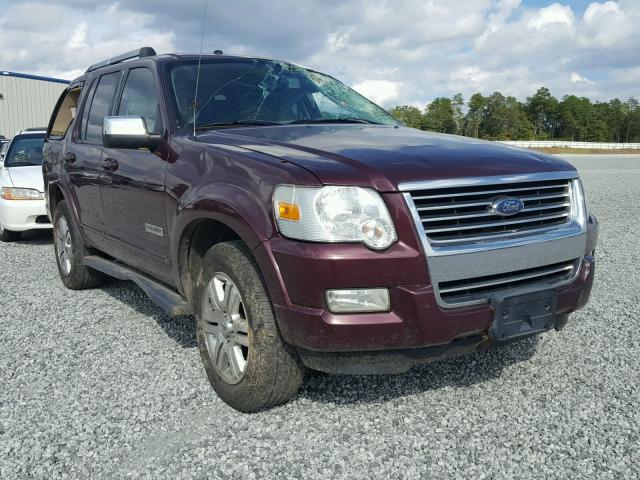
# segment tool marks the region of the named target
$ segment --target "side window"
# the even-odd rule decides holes
[[[157,92],[152,71],[147,68],[134,68],[129,71],[122,94],[117,114],[119,116],[142,116],[146,124],[148,133],[161,133],[162,129]]]
[[[108,116],[110,107],[112,102],[121,73],[118,71],[101,76],[90,104],[82,137],[86,142],[96,144],[102,144],[102,137],[104,118]]]
[[[64,93],[64,97],[55,115],[49,136],[53,138],[62,138],[66,133],[74,118],[75,118],[79,99],[81,91],[81,87],[75,87],[68,90]]]
[[[79,138],[84,140],[86,136],[85,134],[87,125],[89,110],[92,100],[94,96],[98,80],[94,79],[91,83],[89,90],[83,103],[84,107],[83,105],[81,112],[82,116],[79,121],[80,125],[76,128]]]

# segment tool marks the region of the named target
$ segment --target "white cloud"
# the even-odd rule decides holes
[[[81,22],[78,26],[73,32],[72,36],[69,40],[68,45],[71,48],[80,48],[84,46],[86,41],[88,28],[86,22]]]
[[[150,27],[153,17],[148,14],[133,12],[123,8],[117,3],[85,10],[34,2],[22,3],[16,2],[9,7],[0,11],[0,64],[11,70],[71,79],[80,74],[91,64],[117,54],[148,44],[163,52],[174,50],[173,32]]]
[[[574,23],[574,15],[571,7],[555,3],[547,7],[541,9],[531,16],[527,23],[528,27],[539,31],[549,25],[556,24],[560,24],[572,27]]]
[[[572,72],[570,78],[572,83],[587,83],[592,84],[593,82],[576,72]]]
[[[605,3],[599,3],[595,2],[590,4],[585,11],[583,18],[586,24],[590,24],[598,21],[599,18],[608,14],[612,14],[617,15],[624,14],[617,3],[613,1],[608,1]]]
[[[556,96],[572,93],[598,99],[638,95],[640,0],[593,1],[581,15],[564,0],[534,8],[527,0],[312,0],[271,0],[267,8],[262,0],[244,0],[240,2],[210,2],[205,49],[221,49],[229,53],[253,54],[293,61],[335,75],[382,105],[415,104],[424,106],[435,97],[462,92],[467,98],[477,90],[487,95],[497,90],[523,99],[542,86],[548,86]],[[132,0],[104,3],[100,0],[67,0],[56,6],[43,0],[16,0],[0,12],[0,64],[5,69],[72,78],[94,62],[143,45],[153,46],[158,52],[198,50],[200,43],[202,0]]]
[[[381,105],[389,105],[390,103],[398,98],[401,83],[385,80],[367,80],[352,86],[354,89],[366,97]]]

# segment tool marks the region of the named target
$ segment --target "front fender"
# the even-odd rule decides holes
[[[221,222],[234,231],[250,249],[253,249],[263,241],[270,238],[275,234],[273,221],[270,216],[271,209],[250,192],[233,185],[220,183],[210,183],[205,186],[196,190],[187,198],[183,198],[177,210],[172,228],[172,251],[177,252],[182,235],[192,222],[204,219],[211,219]]]

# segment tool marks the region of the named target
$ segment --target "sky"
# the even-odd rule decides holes
[[[535,0],[208,0],[205,28],[204,52],[220,49],[226,53],[265,56],[298,63],[331,74],[383,106],[404,105],[423,107],[436,97],[462,93],[466,98],[478,91],[486,95],[498,91],[523,100],[544,85],[555,95],[575,94],[603,101],[640,95],[640,0],[599,1],[569,0],[557,2]],[[206,0],[132,0],[113,2],[106,0],[72,0],[55,2],[36,0],[0,0],[0,69],[70,79],[81,74],[88,65],[142,46],[152,46],[158,53],[199,51]]]

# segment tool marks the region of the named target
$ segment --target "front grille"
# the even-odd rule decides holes
[[[567,223],[571,220],[571,180],[562,179],[513,183],[487,184],[473,186],[459,186],[411,191],[410,193],[428,240],[434,246],[477,242],[522,234],[532,234],[549,228]],[[492,203],[504,197],[514,197],[523,201],[524,208],[516,214],[509,216],[500,216],[491,211]]]
[[[452,304],[476,301],[489,299],[495,293],[508,288],[523,287],[546,284],[550,286],[556,286],[573,278],[579,265],[579,260],[571,260],[571,261],[522,270],[493,275],[443,282],[438,283],[439,293],[443,301]]]

